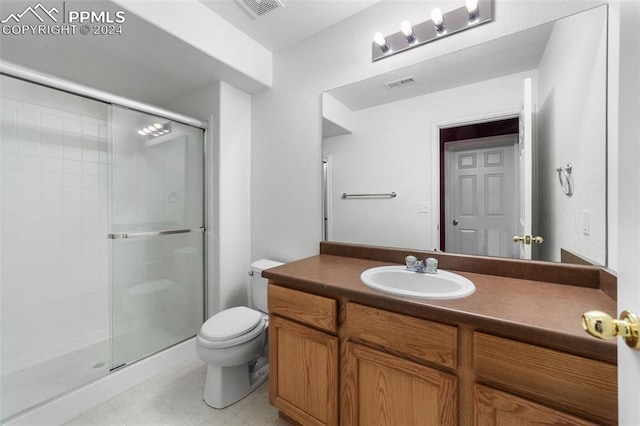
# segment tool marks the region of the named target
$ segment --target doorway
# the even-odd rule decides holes
[[[508,118],[440,129],[440,228],[440,248],[444,251],[476,255],[485,255],[518,258],[518,246],[512,243],[512,237],[517,229],[519,208],[518,185],[519,174],[518,165],[518,146],[519,117]]]

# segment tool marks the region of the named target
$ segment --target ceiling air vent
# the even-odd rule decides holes
[[[258,18],[268,13],[277,9],[285,7],[283,2],[279,0],[236,0],[253,18]]]
[[[384,84],[384,86],[388,89],[395,89],[401,87],[417,83],[415,79],[412,75],[411,77],[408,77],[393,81]]]

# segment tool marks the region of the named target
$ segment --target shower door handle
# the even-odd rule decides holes
[[[142,232],[118,233],[112,233],[108,234],[108,239],[119,239],[142,238],[152,237],[177,234],[188,233],[204,232],[206,230],[205,227],[200,227],[198,228],[194,228],[171,230],[154,231]]]

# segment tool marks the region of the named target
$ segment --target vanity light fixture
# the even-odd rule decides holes
[[[374,35],[374,41],[378,47],[379,47],[382,52],[388,52],[390,48],[389,44],[386,39],[382,34],[381,32],[376,32]]]
[[[445,31],[445,26],[443,16],[441,9],[437,8],[434,8],[431,12],[431,18],[437,34],[440,35],[444,34],[446,30]]]
[[[493,20],[493,0],[465,0],[464,5],[456,9],[443,13],[441,9],[436,8],[431,11],[431,20],[426,21],[413,25],[407,20],[403,21],[400,26],[400,31],[386,36],[379,32],[375,34],[372,46],[372,58],[373,62],[430,42]]]
[[[410,21],[406,20],[401,22],[401,31],[405,37],[408,43],[413,43],[416,39],[416,37],[411,24]]]
[[[469,25],[474,24],[475,24],[479,16],[478,0],[466,0],[466,2],[465,6],[467,10],[469,22]]]

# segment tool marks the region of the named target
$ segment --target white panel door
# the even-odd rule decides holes
[[[619,186],[619,231],[618,311],[627,310],[640,315],[640,246],[638,242],[640,238],[640,223],[638,219],[640,208],[640,166],[640,122],[638,114],[640,110],[640,49],[638,49],[638,29],[640,25],[640,4],[636,2],[619,2],[620,29],[620,43],[619,160],[618,176]],[[640,383],[640,351],[632,351],[619,339],[618,343],[619,417],[619,425],[638,425],[638,383]]]
[[[489,141],[489,147],[453,150],[447,154],[449,159],[447,189],[449,204],[446,220],[446,250],[450,252],[469,254],[508,257],[518,257],[517,247],[512,242],[512,237],[517,228],[517,211],[515,161],[514,145],[515,139],[507,138],[508,145],[497,146]],[[486,146],[487,141],[475,143],[480,146]]]

